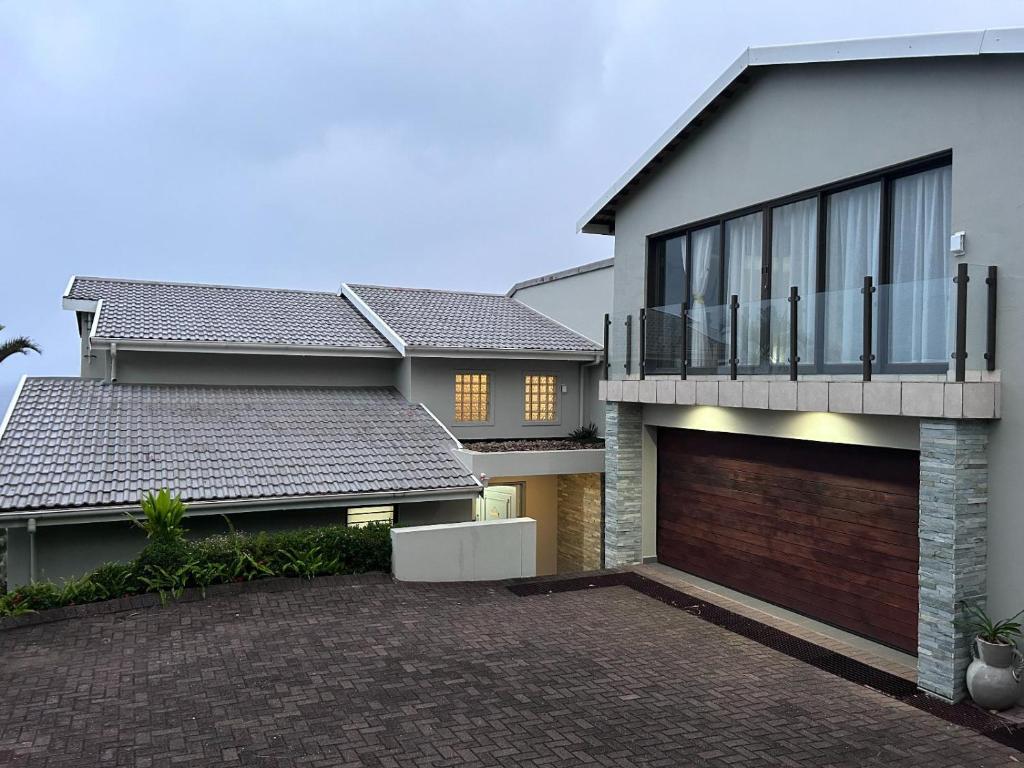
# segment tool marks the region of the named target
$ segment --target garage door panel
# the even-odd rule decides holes
[[[766,482],[770,481],[772,490],[779,495],[796,499],[808,497],[829,498],[831,506],[842,510],[875,514],[881,506],[891,513],[879,523],[906,528],[917,525],[917,487],[899,493],[892,491],[882,491],[832,484],[819,479],[814,480],[792,476],[777,476],[772,473],[766,473],[764,467],[748,462],[746,467],[721,467],[698,456],[675,465],[670,465],[667,470],[670,475],[676,473],[689,477],[713,477],[722,483],[737,484],[742,488],[757,487],[764,488]]]
[[[658,553],[659,561],[906,650],[916,652],[918,581],[917,503],[918,459],[917,452],[685,430],[659,430],[658,513]]]
[[[722,559],[730,561],[740,554],[745,562],[757,557],[773,570],[787,572],[795,568],[824,580],[835,580],[841,584],[862,587],[873,586],[879,589],[893,591],[903,589],[916,597],[917,573],[906,570],[887,569],[880,566],[811,547],[796,545],[773,538],[761,538],[718,529],[706,524],[679,524],[668,522],[659,527],[659,535],[663,529],[668,537],[685,537],[694,541],[703,541],[719,550]]]
[[[760,585],[744,591],[748,594],[781,605],[797,612],[861,634],[869,634],[872,638],[892,646],[909,649],[916,646],[916,635],[908,635],[906,623],[899,617],[906,608],[878,605],[877,612],[863,606],[859,608],[825,597],[813,582],[801,582],[789,579],[781,580],[774,578],[765,581],[764,575],[752,573],[753,568],[743,569],[723,565],[721,559],[710,553],[702,562],[698,560],[699,576],[718,583],[724,583],[729,579],[739,576],[752,577],[752,583]]]
[[[828,516],[828,508],[821,508],[821,514],[814,514],[815,505],[774,498],[766,494],[748,493],[732,493],[725,495],[706,483],[694,481],[688,488],[687,498],[693,502],[694,514],[706,513],[712,508],[721,510],[723,514],[734,512],[745,517],[749,516],[752,523],[758,523],[757,517],[765,517],[767,522],[784,521],[791,529],[807,534],[814,534],[839,543],[849,541],[862,542],[870,548],[889,553],[901,553],[916,545],[918,535],[871,527],[848,520],[838,519]],[[766,508],[770,502],[775,506],[771,513]],[[666,497],[670,498],[677,494],[667,490]]]
[[[718,539],[709,538],[707,533],[695,532],[689,534],[686,553],[692,550],[695,561],[699,556],[714,557],[713,562],[724,563],[730,568],[743,569],[753,568],[759,579],[780,580],[785,584],[794,579],[808,583],[845,592],[844,600],[853,604],[861,604],[867,599],[901,608],[916,607],[916,590],[910,585],[878,578],[868,574],[845,571],[823,569],[816,563],[809,564],[797,558],[781,561],[766,549],[750,547],[741,542],[734,548],[743,554],[742,560],[723,558],[721,545]],[[671,553],[674,547],[668,546],[665,551]]]
[[[881,493],[873,494],[867,491],[834,487],[822,482],[807,483],[791,478],[777,478],[763,471],[719,470],[686,462],[686,466],[668,466],[665,479],[674,478],[687,482],[713,483],[715,488],[727,491],[764,493],[780,499],[786,499],[796,503],[825,502],[832,515],[855,520],[861,523],[868,522],[883,528],[910,533],[916,531],[917,520],[916,497],[899,496]]]

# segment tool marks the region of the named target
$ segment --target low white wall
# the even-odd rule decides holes
[[[392,567],[395,578],[401,581],[440,582],[457,581],[481,581],[536,576],[536,520],[526,517],[514,519],[396,528],[391,529],[392,549]]]

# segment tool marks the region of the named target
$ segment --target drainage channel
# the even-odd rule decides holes
[[[1015,726],[965,701],[952,705],[920,692],[912,682],[731,611],[633,572],[615,572],[563,579],[523,582],[507,587],[513,594],[522,597],[616,586],[625,586],[722,628],[851,682],[871,688],[950,723],[968,728],[1013,749],[1024,752],[1024,726]]]

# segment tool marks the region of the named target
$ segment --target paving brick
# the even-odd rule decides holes
[[[209,599],[0,632],[0,764],[38,768],[92,768],[98,765],[395,768],[581,766],[591,767],[776,765],[795,766],[990,766],[1011,764],[1012,750],[863,686],[846,681],[622,586],[518,598],[498,584],[405,584],[369,579],[350,587],[328,579],[277,592],[254,589]]]

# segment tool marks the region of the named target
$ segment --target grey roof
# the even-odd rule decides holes
[[[0,440],[0,512],[131,505],[146,491],[166,486],[190,502],[469,488],[477,483],[451,452],[458,444],[422,406],[409,404],[392,388],[241,387],[114,384],[75,378],[28,378],[23,382]]]
[[[527,288],[608,268],[612,268],[614,264],[614,257],[604,259],[592,262],[529,279],[515,283],[505,295],[512,297],[520,290]]]
[[[416,348],[494,351],[531,351],[579,353],[596,353],[601,349],[591,341],[512,298],[503,295],[428,289],[417,289],[362,285],[347,285],[349,289],[403,341],[407,351],[415,352]]]
[[[665,161],[701,122],[705,112],[710,110],[721,96],[730,96],[740,79],[753,68],[785,64],[802,64],[847,61],[959,56],[974,56],[1024,53],[1024,28],[1009,28],[845,40],[748,48],[691,104],[683,114],[598,200],[577,223],[578,231],[601,234],[613,234],[616,208],[627,196]]]
[[[391,351],[391,345],[346,299],[336,293],[293,290],[143,281],[75,276],[65,296],[66,300],[102,301],[96,322],[95,336],[100,339],[151,340],[224,344],[281,345]]]

